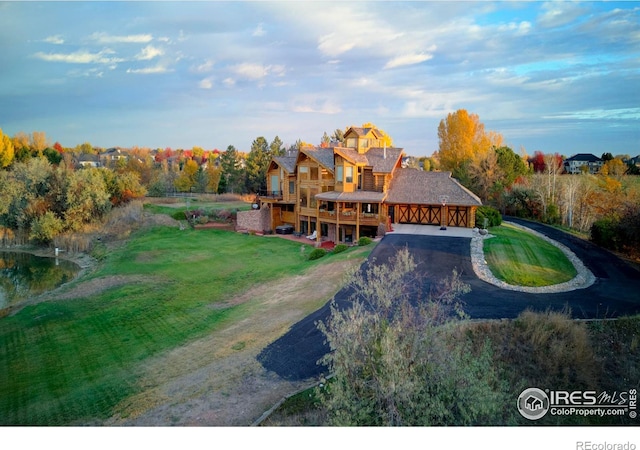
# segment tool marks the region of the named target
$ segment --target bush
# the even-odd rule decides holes
[[[309,255],[308,260],[316,260],[326,255],[327,251],[325,249],[319,248],[315,248]]]
[[[335,254],[343,252],[347,250],[348,248],[349,247],[345,244],[339,244],[335,246],[332,252],[333,253]]]
[[[177,211],[171,214],[171,217],[176,220],[185,220],[186,218],[185,211],[183,210],[177,210]]]
[[[364,236],[358,240],[358,245],[360,246],[364,246],[369,245],[372,241],[372,239],[368,237]]]
[[[484,222],[486,217],[487,223],[486,227],[493,227],[501,225],[502,221],[502,217],[500,213],[497,209],[490,206],[480,206],[476,212],[476,226],[480,228],[485,228]]]
[[[47,211],[46,213],[32,222],[30,237],[33,241],[46,244],[50,242],[63,230],[64,226],[62,220],[57,217],[53,212]]]
[[[209,222],[209,217],[205,215],[201,216],[199,216],[196,220],[197,224],[205,224]]]
[[[591,229],[591,240],[598,245],[607,248],[614,250],[617,250],[618,246],[618,235],[617,231],[618,225],[618,221],[610,217],[606,217],[598,220],[593,223]]]

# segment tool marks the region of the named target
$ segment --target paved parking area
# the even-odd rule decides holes
[[[455,227],[447,227],[443,231],[440,226],[428,225],[400,224],[392,224],[393,231],[387,234],[398,234],[413,235],[451,237],[462,237],[471,238],[473,235],[473,231],[471,228]]]

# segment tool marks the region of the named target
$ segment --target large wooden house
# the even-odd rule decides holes
[[[377,129],[352,127],[345,132],[342,146],[328,147],[305,147],[285,157],[274,157],[270,163],[267,174],[267,195],[260,196],[260,208],[270,210],[268,225],[272,231],[281,225],[292,225],[298,233],[309,235],[315,233],[317,241],[326,239],[336,242],[355,242],[362,236],[383,235],[393,223],[409,223],[467,227],[475,226],[475,211],[481,204],[480,199],[457,182],[449,172],[425,172],[415,169],[402,168],[403,149],[385,146],[383,136]]]

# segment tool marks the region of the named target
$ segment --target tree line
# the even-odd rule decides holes
[[[504,145],[502,135],[492,131],[486,132],[477,114],[470,114],[465,110],[458,110],[441,121],[438,129],[439,150],[432,155],[439,170],[447,170],[465,186],[478,195],[484,203],[495,207],[505,214],[528,218],[555,225],[560,225],[587,234],[600,245],[635,256],[640,258],[640,237],[637,232],[640,222],[640,176],[640,168],[624,160],[631,160],[627,155],[614,157],[609,151],[602,154],[603,165],[597,174],[590,174],[587,167],[582,168],[581,173],[573,175],[564,173],[564,157],[557,153],[545,153],[537,151],[529,157],[524,150],[518,155],[509,147]]]

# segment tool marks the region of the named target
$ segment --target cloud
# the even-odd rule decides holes
[[[75,64],[112,64],[125,61],[120,58],[106,56],[116,53],[108,48],[97,53],[90,53],[92,52],[82,50],[68,54],[60,53],[52,53],[36,52],[33,56],[44,61],[51,62],[59,62]]]
[[[418,54],[408,54],[395,57],[388,61],[383,68],[388,69],[404,66],[418,64],[425,61],[432,59],[433,55],[429,54],[422,53]]]
[[[636,120],[640,119],[640,108],[620,108],[618,109],[596,109],[562,113],[554,115],[544,116],[543,119],[575,119],[598,120]]]
[[[110,35],[106,33],[102,33],[96,32],[89,36],[89,39],[97,42],[100,44],[129,43],[148,43],[153,40],[153,36],[150,34],[121,35]]]
[[[198,84],[198,87],[202,89],[211,89],[213,86],[213,80],[210,76],[209,78],[202,79]]]
[[[316,113],[332,115],[341,113],[342,109],[339,104],[329,99],[322,97],[310,97],[305,96],[295,101],[292,107],[293,112],[300,113]]]
[[[283,76],[286,72],[286,67],[282,65],[270,65],[266,66],[256,63],[242,63],[232,67],[231,70],[237,75],[242,78],[250,80],[258,80],[266,78],[268,75]]]
[[[64,44],[65,41],[64,40],[61,35],[53,35],[55,36],[50,36],[44,39],[43,42],[59,45]]]
[[[213,69],[214,65],[214,61],[210,60],[207,60],[201,64],[194,66],[192,66],[190,70],[194,73],[205,73],[209,72]]]
[[[585,9],[579,3],[569,2],[547,2],[543,6],[544,13],[540,14],[537,21],[540,26],[547,28],[559,27],[573,22],[585,13]]]
[[[252,35],[254,37],[260,37],[265,35],[266,33],[265,29],[264,31],[263,23],[260,23],[253,32]]]
[[[150,60],[156,57],[161,56],[165,53],[162,49],[158,48],[149,45],[144,47],[141,51],[136,57],[137,60]]]
[[[164,65],[160,64],[155,66],[138,69],[130,69],[132,68],[127,69],[126,73],[143,74],[158,74],[165,73],[173,71]]]

